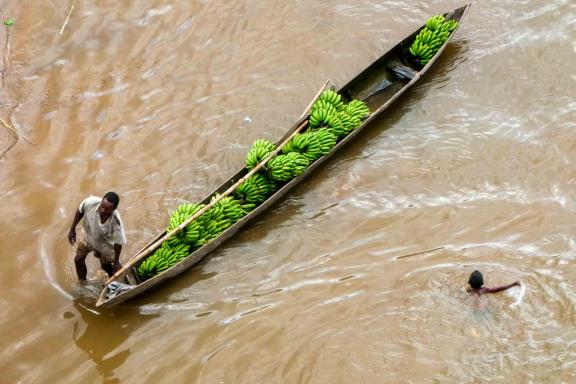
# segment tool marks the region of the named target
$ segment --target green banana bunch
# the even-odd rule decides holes
[[[300,134],[296,134],[293,139],[289,142],[282,148],[282,152],[285,154],[292,152],[297,152],[303,155],[311,162],[322,156],[320,145],[320,143],[316,137],[316,136],[311,134],[311,132]]]
[[[190,223],[181,231],[166,241],[171,245],[176,245],[180,243],[184,243],[190,245],[194,245],[200,237],[202,230],[202,225],[199,220],[195,220]],[[173,230],[197,212],[205,206],[201,204],[184,203],[172,212],[166,232],[169,232]]]
[[[208,225],[206,233],[202,243],[206,244],[216,238],[233,224],[228,219],[223,219],[219,221],[213,221]]]
[[[165,242],[150,256],[139,265],[137,269],[137,273],[141,279],[146,280],[155,275],[159,273],[158,266],[161,265],[160,262],[168,258],[171,253],[169,245]]]
[[[308,159],[302,154],[295,152],[291,152],[285,155],[278,155],[268,163],[268,171],[271,178],[275,180],[283,182],[288,181],[302,173],[308,167],[309,163]]]
[[[351,131],[359,126],[364,118],[370,114],[370,110],[365,103],[359,100],[352,100],[349,104],[344,104],[340,95],[333,90],[327,90],[322,93],[312,107],[309,122],[310,129],[327,129],[338,138],[344,137]],[[288,147],[285,153],[294,151],[292,147]],[[431,32],[426,34],[426,39],[432,39],[432,36],[428,36]],[[310,161],[315,159],[308,156]],[[415,52],[420,51],[418,47]],[[303,152],[295,149],[296,152]]]
[[[203,245],[211,241],[247,214],[247,212],[240,201],[231,196],[227,196],[215,203],[213,207],[200,217],[204,224],[204,230],[202,237],[198,242]],[[213,202],[218,196],[218,195],[211,197]]]
[[[203,238],[201,240],[202,244],[206,244],[218,236],[232,225],[234,223],[227,217],[225,209],[228,201],[221,201],[208,211],[209,215],[209,219],[206,223],[206,227]]]
[[[445,19],[443,15],[435,15],[427,20],[426,25],[427,28],[433,31],[435,31],[441,27],[444,23]]]
[[[137,275],[143,280],[148,280],[148,279],[156,274],[155,263],[153,262],[152,255],[145,260],[139,264],[139,265],[136,269]]]
[[[457,21],[453,19],[449,20],[443,24],[443,28],[447,29],[449,31],[447,32],[452,32],[458,25],[458,21]]]
[[[371,114],[369,107],[363,101],[359,100],[353,100],[345,106],[339,117],[343,124],[346,130],[346,134],[355,129],[359,127],[364,119]]]
[[[337,112],[331,105],[329,108],[319,108],[314,110],[310,115],[309,124],[311,128],[315,128],[319,127],[328,123],[331,117],[335,116]]]
[[[316,129],[325,128],[331,131],[335,136],[340,137],[347,135],[347,130],[343,127],[342,123],[339,118],[338,114],[329,114],[324,110],[318,110],[310,115],[309,124],[311,129]]]
[[[279,155],[274,158],[268,162],[267,167],[269,174],[271,178],[277,181],[289,181],[292,177],[292,167],[293,165],[286,155]]]
[[[433,32],[433,34],[434,38],[432,40],[428,45],[434,53],[438,51],[438,50],[444,43],[448,38],[450,36],[450,32],[446,30],[438,30]]]
[[[187,244],[181,244],[183,243],[170,247],[170,253],[167,258],[160,261],[159,262],[156,267],[158,272],[162,272],[167,269],[171,267],[181,261],[188,256],[190,248]]]
[[[431,45],[435,40],[438,36],[436,32],[438,32],[436,30],[432,30],[427,28],[423,28],[418,34],[415,39],[416,40],[425,45]]]
[[[234,192],[235,196],[241,201],[255,206],[260,204],[263,202],[276,191],[277,187],[276,183],[264,174],[259,172],[250,177],[236,188]],[[247,209],[243,206],[243,210],[247,212],[254,208]]]
[[[248,213],[243,209],[242,204],[239,200],[231,196],[229,196],[221,199],[217,204],[223,206],[223,216],[225,220],[229,220],[233,224],[235,223],[245,216]]]
[[[213,206],[218,207],[222,207],[222,218],[225,220],[229,220],[231,224],[233,224],[245,216],[246,216],[246,211],[242,207],[242,203],[238,200],[231,196],[226,196],[219,201]]]
[[[187,244],[178,244],[174,246],[170,245],[165,241],[152,255],[145,260],[137,267],[136,271],[140,278],[146,280],[166,270],[184,259],[189,254],[190,248]]]
[[[346,107],[346,111],[352,116],[353,116],[362,120],[369,116],[371,112],[369,108],[366,104],[366,103],[360,100],[352,100]]]
[[[345,110],[341,112],[340,111],[338,117],[341,122],[346,134],[347,134],[359,126],[361,122],[361,119],[357,117],[350,114]]]
[[[292,171],[292,177],[296,177],[303,173],[310,164],[309,160],[303,155],[299,153],[295,152],[291,152],[285,155],[293,164]]]
[[[251,203],[245,203],[247,204],[242,204],[242,207],[247,213],[251,211],[255,208],[256,208],[257,204]]]
[[[446,31],[451,32],[457,27],[458,23],[455,19],[445,20],[444,15],[436,15],[428,20],[426,24],[426,28],[432,31]]]
[[[312,113],[317,110],[322,109],[328,110],[330,114],[336,113],[337,111],[333,104],[328,101],[319,99],[317,99],[312,106],[310,111]]]
[[[255,142],[247,155],[246,160],[246,167],[250,170],[252,169],[269,155],[273,151],[277,148],[274,144],[267,140],[260,139]]]
[[[318,98],[318,102],[322,101],[323,102],[330,104],[338,111],[342,108],[343,104],[342,97],[336,92],[332,90],[326,90],[322,92]]]
[[[458,23],[457,21],[452,19],[446,21],[443,15],[437,15],[432,17],[426,22],[426,26],[417,34],[409,50],[412,55],[417,59],[420,64],[424,65],[428,63],[450,36],[451,32],[457,27]]]
[[[320,152],[322,156],[330,152],[331,149],[336,145],[337,137],[327,129],[323,128],[318,130],[313,131],[309,131],[308,134],[315,136],[318,141],[320,145]]]
[[[412,55],[419,59],[419,61],[422,65],[426,63],[434,56],[435,52],[430,46],[416,39],[412,45],[409,50]]]

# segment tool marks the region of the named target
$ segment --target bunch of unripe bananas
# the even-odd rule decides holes
[[[263,202],[276,191],[277,187],[276,182],[270,178],[263,172],[257,172],[241,184],[235,189],[234,194],[240,201],[256,206]]]
[[[311,108],[309,119],[309,129],[304,133],[295,135],[282,149],[282,154],[272,159],[264,166],[270,179],[280,182],[286,182],[303,173],[310,163],[328,153],[335,146],[337,141],[361,125],[362,121],[370,114],[370,110],[365,103],[359,100],[354,100],[347,104],[342,100],[342,96],[332,90],[322,92]],[[258,140],[253,145],[246,158],[246,165],[249,170],[253,168],[275,150],[275,145],[265,140]],[[245,182],[237,193],[243,200],[259,204],[261,199],[255,198],[248,201],[247,193],[248,186]],[[251,187],[249,191],[258,196],[259,187]]]
[[[322,156],[330,152],[331,149],[336,145],[337,137],[331,132],[327,129],[322,128],[317,130],[308,132],[315,136],[320,144],[320,152]]]
[[[318,138],[314,132],[310,131],[301,134],[297,134],[282,148],[282,152],[285,154],[292,152],[296,152],[301,154],[308,159],[309,162],[312,162],[318,158],[322,156],[322,151],[321,144]]]
[[[260,140],[255,141],[246,157],[246,168],[250,170],[252,169],[268,156],[270,153],[276,149],[275,145],[267,140],[260,139]]]
[[[227,229],[247,214],[247,207],[244,207],[240,201],[231,196],[227,196],[218,201],[213,207],[204,214],[198,218],[203,225],[204,230],[200,241],[202,245],[206,244],[218,236]],[[215,195],[212,199],[217,199],[219,195]]]
[[[303,155],[297,152],[290,152],[284,155],[279,155],[268,162],[267,166],[268,172],[271,178],[277,181],[284,182],[291,180],[293,178],[298,176],[303,173],[310,163],[308,159]]]
[[[339,94],[332,90],[325,90],[319,97],[312,107],[309,122],[311,130],[326,129],[336,136],[337,138],[341,138],[345,136],[353,130],[360,126],[362,121],[371,113],[365,103],[359,100],[352,100],[349,104],[345,104]]]
[[[360,125],[359,124],[364,118],[370,114],[370,110],[367,105],[363,102],[359,100],[353,100],[345,106],[344,111],[348,116],[354,120],[356,124]]]
[[[333,107],[337,111],[342,109],[344,105],[342,98],[338,93],[333,90],[328,89],[328,90],[323,91],[314,104],[311,108],[311,113],[317,109],[322,108],[328,108],[329,106]]]
[[[157,249],[154,253],[140,264],[136,269],[137,273],[141,279],[146,280],[166,270],[181,261],[189,254],[190,246],[182,243],[175,245],[171,245],[167,242],[164,242],[161,247]]]
[[[243,217],[254,208],[255,204],[244,204],[231,196],[223,198],[207,211],[191,222],[178,233],[166,241],[149,257],[140,264],[136,270],[141,279],[145,280],[169,268],[188,256],[189,252],[197,249],[211,241]],[[185,203],[172,212],[167,231],[171,231],[198,212],[205,205]],[[212,201],[217,198],[217,194]]]
[[[410,52],[418,61],[422,65],[427,64],[449,37],[453,30],[457,27],[458,23],[456,20],[445,20],[444,15],[437,15],[428,19],[425,27],[419,32],[410,48]]]
[[[312,131],[308,131],[302,134],[296,134],[293,139],[282,148],[283,153],[287,154],[291,152],[296,152],[302,154],[308,159],[310,163],[328,153],[336,143],[337,137],[332,132],[325,128]]]
[[[199,246],[198,241],[200,240],[202,233],[202,228],[201,223],[197,220],[190,223],[174,236],[168,240],[169,244],[173,246],[183,243],[196,247]],[[204,207],[204,205],[198,204],[185,203],[180,205],[177,209],[173,211],[169,220],[169,224],[165,231],[169,232],[173,230],[197,212]]]

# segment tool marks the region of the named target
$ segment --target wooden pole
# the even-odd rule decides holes
[[[242,183],[257,172],[282,149],[284,145],[288,143],[297,133],[307,126],[308,122],[307,120],[300,124],[289,137],[282,142],[282,143],[254,168],[211,202],[182,223],[177,227],[149,246],[144,249],[128,261],[125,265],[106,281],[107,285],[122,275],[137,262],[147,256],[161,244],[181,231],[189,224],[207,211],[223,198],[227,196],[235,190]],[[329,84],[328,80],[315,96],[302,115],[301,118],[307,115],[310,109],[316,100]]]
[[[311,108],[320,95],[321,95],[323,91],[327,89],[330,83],[329,80],[324,83],[324,84],[319,90],[316,94],[312,100],[308,105],[300,117],[300,119],[306,116],[309,112]],[[284,144],[285,143],[281,144],[284,145]]]

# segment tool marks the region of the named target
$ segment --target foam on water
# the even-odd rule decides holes
[[[512,308],[517,307],[521,304],[526,292],[526,286],[523,284],[519,285],[521,286],[517,286],[510,289],[506,291],[506,295],[514,299],[514,302],[510,304],[511,309]]]

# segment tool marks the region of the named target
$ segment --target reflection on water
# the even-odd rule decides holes
[[[94,364],[99,374],[102,383],[112,384],[121,382],[115,375],[115,370],[122,366],[131,353],[130,349],[120,347],[128,339],[133,331],[158,315],[128,315],[119,311],[118,313],[94,310],[94,302],[83,299],[75,299],[72,304],[81,318],[74,318],[74,314],[66,312],[64,317],[74,321],[72,338],[76,346],[85,352]]]
[[[476,2],[452,43],[429,73],[365,131],[287,197],[198,266],[169,283],[116,309],[94,311],[94,293],[78,287],[73,264],[74,249],[65,241],[72,214],[82,197],[118,190],[128,239],[122,258],[128,258],[163,229],[169,211],[184,200],[198,201],[237,170],[252,142],[259,138],[275,140],[295,121],[320,85],[328,79],[341,86],[408,34],[429,15],[462,5],[458,2],[360,2],[78,2],[62,36],[59,32],[69,8],[59,2],[0,2],[0,16],[16,20],[14,27],[0,27],[0,117],[36,142],[17,141],[0,125],[0,168],[0,195],[2,199],[0,328],[0,369],[4,382],[47,383],[75,382],[378,383],[466,382],[575,383],[576,299],[574,188],[576,157],[574,85],[573,4],[566,1]],[[482,311],[476,311],[464,289],[472,270],[482,270],[489,286],[520,280],[526,290],[490,295]],[[104,278],[96,264],[89,266],[89,278],[98,283]]]

